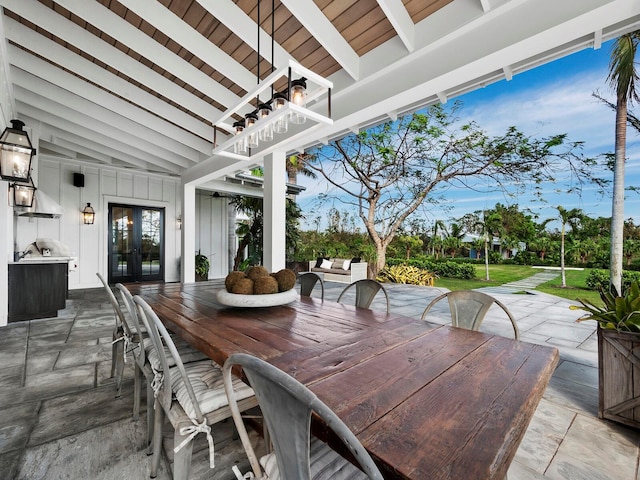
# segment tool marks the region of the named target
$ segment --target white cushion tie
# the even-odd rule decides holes
[[[150,365],[154,375],[151,385],[152,389],[154,393],[154,398],[157,398],[159,392],[162,387],[164,379],[164,375],[162,371],[156,370],[153,365]]]
[[[131,341],[130,337],[125,333],[123,333],[123,335],[115,340],[111,342],[112,345],[120,341],[124,342],[123,356],[123,360],[126,365],[127,361],[127,354]]]
[[[211,428],[207,423],[205,418],[200,425],[196,420],[191,418],[193,425],[180,428],[180,435],[190,435],[182,441],[179,445],[174,448],[174,453],[176,453],[187,444],[199,433],[205,433],[206,435],[209,446],[210,464],[210,468],[214,468],[215,464],[214,459],[214,442],[211,433]]]

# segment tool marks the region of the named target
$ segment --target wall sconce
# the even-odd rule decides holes
[[[95,216],[95,210],[92,208],[90,202],[89,204],[88,202],[82,211],[84,224],[94,224]]]
[[[0,138],[0,177],[4,180],[22,182],[27,182],[30,176],[31,161],[37,150],[33,148],[27,133],[23,129],[25,124],[19,120],[11,120],[12,127],[5,128]]]
[[[33,207],[34,195],[36,189],[31,178],[29,178],[27,182],[16,182],[10,185],[9,190],[13,189],[13,193],[12,198],[13,204],[9,206],[20,207]]]

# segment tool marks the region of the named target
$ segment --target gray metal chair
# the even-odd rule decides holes
[[[390,304],[388,294],[382,284],[372,279],[362,279],[364,280],[359,280],[348,285],[341,293],[337,300],[339,304],[343,297],[351,288],[355,287],[356,294],[355,301],[355,306],[362,308],[369,308],[373,300],[379,291],[382,291],[386,300],[386,308],[387,314],[390,310]]]
[[[254,407],[258,404],[252,389],[239,379],[233,382],[229,390],[225,390],[222,369],[211,360],[205,360],[184,364],[181,359],[171,336],[154,311],[141,297],[135,295],[134,300],[140,316],[152,341],[162,366],[162,373],[156,376],[153,387],[155,399],[154,408],[153,453],[150,476],[155,479],[159,467],[163,425],[166,417],[174,428],[174,455],[173,478],[177,480],[187,480],[189,475],[194,437],[199,433],[205,433],[209,444],[210,468],[214,468],[214,445],[210,426],[231,416],[228,397],[237,402],[236,407],[243,411]],[[172,358],[175,366],[170,367],[168,357]],[[168,349],[169,355],[164,354]]]
[[[321,299],[324,299],[324,284],[322,278],[317,274],[313,272],[304,272],[299,275],[298,280],[300,284],[300,296],[308,296],[310,297],[313,290],[317,283],[319,283],[321,290]]]
[[[432,300],[423,312],[421,319],[424,320],[431,309],[436,303],[445,298],[448,300],[452,321],[452,326],[471,330],[478,331],[489,309],[494,303],[502,308],[511,322],[515,333],[516,340],[519,340],[519,331],[515,319],[503,303],[491,296],[478,291],[467,290],[456,291],[448,292],[439,296]]]
[[[234,400],[229,401],[235,423],[255,476],[259,478],[290,480],[304,480],[319,478],[336,480],[360,478],[383,479],[381,473],[364,447],[339,417],[302,384],[284,372],[262,360],[247,354],[232,354],[225,363],[223,370],[226,391],[233,397],[233,367],[239,365],[255,391],[274,450],[258,460],[247,434],[244,424]],[[310,435],[310,425],[312,413],[319,418],[338,435],[360,466],[360,470],[325,444]]]
[[[101,274],[97,272],[96,275],[100,280],[104,287],[114,312],[115,322],[115,326],[112,335],[112,356],[111,377],[115,377],[116,393],[116,398],[121,395],[122,382],[124,369],[124,365],[126,361],[126,356],[129,346],[134,340],[134,335],[130,327],[127,323],[126,319],[114,294],[107,282]]]

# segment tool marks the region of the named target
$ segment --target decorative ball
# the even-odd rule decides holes
[[[278,286],[278,291],[283,292],[294,288],[296,281],[296,274],[292,270],[288,269],[283,269],[271,275],[277,280]]]
[[[253,281],[253,293],[257,295],[278,293],[278,284],[277,280],[269,275],[265,276],[261,276],[257,278]]]
[[[265,267],[261,266],[254,266],[249,268],[248,268],[245,273],[248,278],[255,281],[257,278],[265,276],[269,276],[269,273]]]
[[[225,287],[228,292],[232,292],[233,285],[239,280],[242,279],[246,278],[244,272],[236,271],[232,271],[226,276],[225,281]]]
[[[254,282],[249,278],[242,278],[237,281],[233,284],[231,293],[249,295],[253,294],[254,286]]]

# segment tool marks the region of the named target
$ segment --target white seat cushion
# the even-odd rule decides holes
[[[183,364],[204,360],[208,358],[205,354],[192,347],[185,341],[178,337],[172,337]],[[162,365],[158,353],[154,347],[151,339],[147,337],[143,341],[143,343],[148,361],[156,371],[162,371]],[[175,362],[168,348],[165,345],[164,349],[167,360],[170,367],[175,366]]]
[[[190,382],[203,415],[228,405],[228,400],[224,388],[222,369],[214,362],[210,360],[199,361],[184,365]],[[169,373],[172,390],[177,400],[189,417],[196,418],[195,411],[184,382],[177,367],[171,368]],[[239,379],[234,376],[233,385],[237,401],[251,397],[255,394],[252,389]]]
[[[368,479],[367,475],[332,449],[326,444],[315,437],[311,437],[310,459],[311,473],[312,480],[335,480],[358,479]],[[266,476],[269,480],[280,480],[275,452],[264,456],[259,460],[265,472]]]

